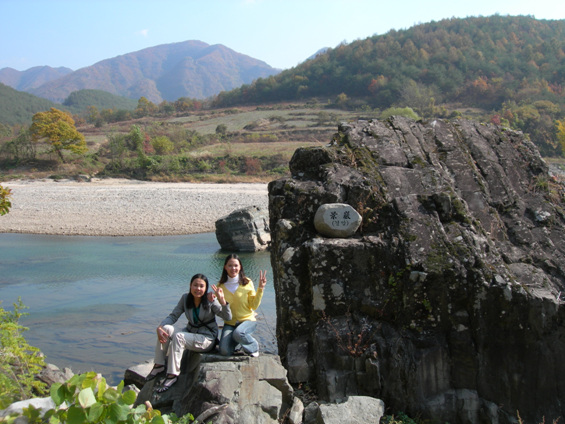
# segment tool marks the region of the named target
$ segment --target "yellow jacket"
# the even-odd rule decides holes
[[[225,324],[235,326],[238,322],[247,321],[256,321],[254,312],[259,306],[263,296],[263,289],[259,288],[256,292],[253,283],[250,279],[246,285],[239,284],[234,293],[230,292],[223,283],[218,286],[222,288],[226,302],[229,303],[232,314],[232,319],[229,321],[225,321]]]

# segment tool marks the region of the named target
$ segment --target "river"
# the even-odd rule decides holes
[[[90,371],[100,372],[111,384],[118,384],[128,367],[144,362],[152,358],[156,338],[155,329],[162,319],[168,315],[188,287],[191,275],[202,273],[208,277],[211,284],[219,280],[226,255],[230,253],[221,251],[214,233],[178,236],[116,237],[64,236],[14,234],[0,234],[0,299],[5,310],[13,310],[12,304],[20,297],[29,315],[22,317],[19,322],[30,329],[23,334],[29,344],[38,348],[46,355],[46,361],[61,367],[70,367],[75,374]],[[256,334],[263,352],[277,353],[275,334],[276,315],[270,256],[268,252],[240,254],[246,274],[257,284],[260,270],[267,270],[268,283],[257,317],[259,324]],[[179,326],[187,323],[183,316],[179,321]]]

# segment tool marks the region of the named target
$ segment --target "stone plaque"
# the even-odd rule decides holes
[[[319,207],[315,215],[314,224],[317,231],[321,234],[328,237],[343,238],[349,237],[355,233],[361,224],[362,218],[360,214],[350,205],[342,203],[334,203],[330,204],[324,204]]]

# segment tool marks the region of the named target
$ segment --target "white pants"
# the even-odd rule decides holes
[[[155,351],[154,363],[162,365],[165,364],[166,357],[168,357],[167,368],[167,374],[179,375],[182,357],[185,350],[200,352],[207,351],[213,343],[213,340],[203,335],[179,331],[177,333],[172,325],[166,325],[162,327],[169,335],[167,342],[162,344],[157,340]]]

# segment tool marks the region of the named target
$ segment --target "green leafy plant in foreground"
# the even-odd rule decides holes
[[[9,188],[5,188],[0,185],[0,216],[8,213],[11,206],[11,202],[9,198],[11,195],[11,191]]]
[[[29,345],[22,334],[27,328],[19,324],[19,318],[27,314],[20,311],[25,308],[19,297],[18,302],[13,304],[14,308],[12,312],[4,310],[0,303],[0,409],[5,408],[13,402],[44,394],[46,390],[46,384],[36,379],[35,375],[46,365],[39,349]]]
[[[143,404],[133,407],[137,396],[133,390],[125,390],[123,381],[115,388],[107,385],[105,378],[94,372],[89,372],[74,376],[65,383],[56,383],[52,385],[50,391],[51,397],[57,407],[49,410],[42,417],[40,411],[32,406],[24,409],[24,414],[30,423],[45,423],[56,424],[60,423],[77,424],[89,423],[124,424],[148,423],[157,424],[170,424],[174,423],[181,424],[192,422],[194,418],[189,414],[180,418],[175,415],[161,415],[160,411],[152,408],[150,404]]]
[[[125,424],[186,424],[195,421],[191,413],[179,418],[175,414],[163,415],[148,403],[133,407],[138,395],[132,390],[124,390],[123,380],[116,388],[108,386],[105,379],[94,371],[74,376],[64,383],[56,383],[50,386],[50,395],[56,407],[47,411],[42,416],[42,411],[32,405],[23,410],[23,415],[27,418],[29,423],[44,423],[55,424],[59,423],[78,424],[86,423]],[[4,409],[14,402],[39,396],[44,396],[47,392],[47,385],[35,377],[46,364],[39,349],[29,345],[22,334],[27,329],[18,323],[20,317],[26,314],[20,311],[25,308],[20,297],[12,312],[4,310],[0,305],[0,409]],[[2,423],[11,424],[18,418],[18,414],[0,420]]]

